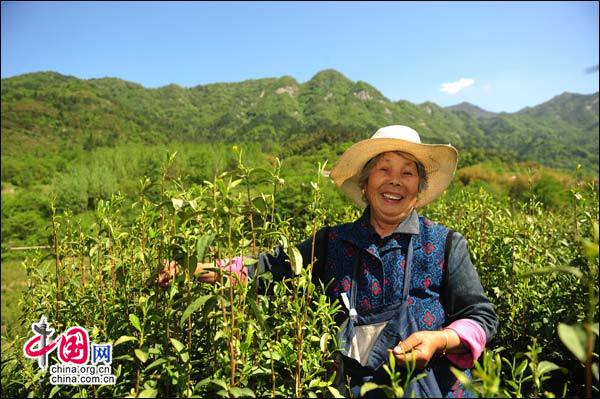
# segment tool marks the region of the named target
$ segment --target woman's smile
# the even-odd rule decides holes
[[[395,202],[403,199],[404,197],[398,194],[387,193],[383,193],[382,196],[385,198],[383,199],[389,200]]]

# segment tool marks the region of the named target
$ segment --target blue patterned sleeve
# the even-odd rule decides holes
[[[483,327],[488,344],[495,335],[499,324],[493,304],[489,301],[484,292],[477,271],[473,265],[468,251],[466,239],[459,233],[453,231],[445,279],[445,287],[442,291],[441,298],[447,317],[447,325],[459,319],[467,318],[473,320]]]

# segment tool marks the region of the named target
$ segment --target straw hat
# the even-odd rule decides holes
[[[437,198],[450,184],[457,165],[458,152],[451,144],[422,144],[418,133],[410,127],[399,125],[391,125],[380,129],[369,139],[358,142],[344,152],[336,165],[330,174],[331,179],[348,195],[353,202],[362,207],[367,205],[363,199],[363,193],[359,183],[359,178],[362,170],[368,161],[379,154],[390,151],[401,151],[411,154],[423,164],[427,177],[427,188],[419,193],[416,208],[421,208]]]

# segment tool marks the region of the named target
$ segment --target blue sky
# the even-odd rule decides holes
[[[231,82],[289,75],[302,84],[322,69],[334,68],[353,81],[366,81],[392,101],[407,100],[416,104],[429,100],[446,107],[466,100],[490,111],[515,112],[524,107],[537,105],[565,91],[588,94],[598,91],[599,2],[217,2],[18,2],[2,1],[1,6],[1,77],[5,78],[29,72],[53,71],[82,78],[116,77],[154,88],[173,83],[186,87],[221,82]]]

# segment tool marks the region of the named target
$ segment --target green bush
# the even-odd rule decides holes
[[[360,211],[348,204],[330,182],[322,181],[322,167],[302,186],[292,172],[285,183],[278,164],[271,168],[253,168],[241,163],[241,156],[229,155],[236,168],[197,185],[184,186],[180,177],[163,173],[158,181],[145,181],[134,203],[119,194],[96,202],[92,226],[68,212],[52,216],[50,264],[42,262],[43,254],[27,258],[28,287],[21,302],[23,324],[11,339],[3,339],[2,364],[3,395],[12,396],[267,396],[325,396],[338,394],[331,385],[331,355],[336,348],[334,316],[337,304],[329,303],[321,288],[311,284],[310,269],[303,269],[294,280],[272,283],[268,274],[254,279],[248,284],[233,284],[227,275],[221,284],[207,286],[189,276],[197,260],[207,261],[239,255],[249,258],[278,244],[292,245],[324,225],[354,220]],[[586,318],[588,300],[597,294],[597,278],[588,293],[581,294],[581,273],[598,266],[598,258],[587,259],[581,239],[594,240],[588,228],[598,218],[597,185],[591,185],[572,192],[571,206],[548,209],[534,197],[528,202],[516,202],[506,195],[489,193],[482,187],[455,185],[420,213],[463,234],[487,294],[495,305],[500,321],[499,333],[477,367],[475,391],[490,396],[581,396],[583,368],[581,360],[564,346],[556,330],[561,322],[571,325]],[[31,335],[30,324],[47,314],[57,332],[75,324],[89,328],[93,343],[113,342],[113,370],[118,382],[111,386],[52,386],[38,370],[36,362],[22,357],[22,342]],[[178,258],[183,268],[181,275],[164,290],[156,285],[156,276],[164,258]],[[177,156],[170,155],[162,171],[177,171]],[[269,295],[258,290],[265,285],[273,287]],[[159,187],[159,192],[146,195],[149,186]],[[301,207],[302,212],[294,213],[286,207]]]

